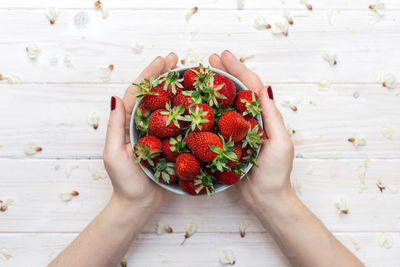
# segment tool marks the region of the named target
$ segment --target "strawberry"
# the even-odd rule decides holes
[[[136,87],[140,89],[140,92],[132,94],[135,96],[139,99],[142,99],[142,104],[148,109],[152,111],[156,111],[155,110],[164,108],[166,104],[171,102],[172,99],[166,90],[165,92],[161,86],[154,87],[154,83],[153,79],[147,80],[146,78],[144,81],[139,84],[132,83],[136,86]]]
[[[160,86],[165,90],[166,90],[171,98],[172,99],[183,90],[183,84],[182,86],[183,78],[179,79],[179,73],[176,71],[169,70],[166,74],[161,75],[159,79],[158,80]]]
[[[248,90],[244,90],[237,93],[234,104],[238,112],[242,114],[243,116],[248,117],[254,117],[258,115],[259,115],[262,110],[261,105],[261,101],[256,93],[252,91]]]
[[[173,101],[173,106],[177,106],[184,105],[184,110],[185,110],[184,114],[188,114],[189,112],[189,106],[195,102],[192,98],[192,97],[188,95],[184,95],[183,93],[178,93],[180,94],[177,94]]]
[[[242,161],[245,162],[250,162],[256,166],[258,166],[257,161],[256,163],[257,154],[257,150],[250,147],[250,145],[245,145],[247,146],[242,147]]]
[[[228,160],[227,164],[225,164],[229,167],[232,167],[236,165],[237,163],[241,161],[242,151],[242,144],[239,142],[234,144],[234,148],[232,152],[236,154],[237,161]]]
[[[186,138],[187,145],[192,152],[201,160],[205,162],[210,162],[214,160],[218,155],[218,154],[214,152],[211,148],[212,146],[215,147],[223,148],[223,143],[220,137],[214,133],[208,132],[190,132]]]
[[[242,147],[249,146],[254,149],[256,149],[266,141],[266,135],[264,131],[258,121],[252,118],[251,117],[248,121],[250,125],[250,128],[243,141]]]
[[[178,179],[178,178],[175,173],[174,168],[175,163],[166,160],[162,158],[159,161],[156,165],[154,169],[155,173],[154,174],[155,179],[159,182],[165,184],[170,184],[175,183]]]
[[[156,166],[154,165],[158,162],[161,152],[161,140],[153,136],[145,136],[139,140],[137,144],[134,145],[134,152],[136,157],[135,162],[141,164],[146,167]]]
[[[211,76],[208,85],[204,86],[201,90],[203,93],[205,99],[210,106],[222,107],[223,108],[230,106],[233,102],[235,98],[236,94],[236,88],[233,82],[227,77],[220,74],[216,74],[215,76]]]
[[[213,180],[214,180],[212,176],[203,172],[200,175],[196,176],[194,180],[192,181],[186,181],[181,179],[179,180],[179,184],[184,191],[191,195],[199,195],[206,194],[206,193],[210,196],[214,189],[213,184]]]
[[[183,140],[181,135],[178,136],[165,139],[162,142],[162,150],[163,154],[168,160],[175,161],[178,156],[183,153],[188,152],[188,150],[186,147],[186,142]]]
[[[186,116],[190,122],[189,130],[196,132],[203,131],[212,131],[214,126],[214,112],[212,108],[208,105],[206,104],[195,104],[189,107],[189,114],[190,115]]]
[[[193,180],[200,172],[201,167],[200,162],[196,157],[191,154],[187,153],[183,153],[177,157],[175,164],[175,172],[178,177],[182,180],[193,181]]]
[[[203,85],[206,84],[209,79],[213,74],[211,70],[208,68],[203,67],[200,63],[199,67],[192,68],[185,71],[184,76],[184,86],[189,90],[195,90],[199,88]]]
[[[145,104],[140,104],[142,105],[139,105],[136,111],[134,119],[135,121],[136,129],[143,135],[145,135],[147,132],[149,122],[150,112],[144,105]]]
[[[183,109],[183,105],[178,106],[171,108],[169,104],[167,104],[165,109],[160,109],[155,111],[151,114],[149,124],[148,131],[149,135],[152,135],[162,139],[163,138],[167,138],[176,136],[180,133],[181,129],[181,120],[184,119],[182,115],[184,111]]]
[[[232,141],[237,142],[242,140],[246,135],[250,127],[250,126],[249,122],[245,120],[243,116],[238,113],[234,111],[229,111],[224,114],[221,117],[218,122],[219,131],[222,136],[227,140],[231,138]]]
[[[241,177],[241,175],[237,172],[233,170],[226,170],[222,172],[218,171],[213,174],[216,179],[216,182],[219,183],[227,185],[232,185],[239,181]]]

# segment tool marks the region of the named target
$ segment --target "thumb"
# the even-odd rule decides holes
[[[106,137],[106,141],[105,150],[109,151],[117,148],[121,148],[125,143],[125,127],[126,113],[124,105],[122,100],[118,97],[112,95],[110,104],[111,110],[108,125]]]
[[[269,139],[282,139],[289,138],[289,136],[282,116],[275,104],[273,100],[273,94],[271,86],[266,86],[260,89],[260,93],[261,105],[263,109],[262,116],[264,128],[268,135]]]

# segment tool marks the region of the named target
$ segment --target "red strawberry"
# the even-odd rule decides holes
[[[222,107],[223,108],[230,106],[233,102],[235,98],[236,94],[236,88],[233,82],[227,77],[220,74],[216,74],[215,76],[211,77],[208,85],[201,89],[204,95],[204,97],[210,106]]]
[[[186,138],[187,145],[192,152],[201,160],[205,162],[210,162],[214,160],[219,154],[212,150],[210,146],[218,147],[222,149],[223,147],[223,143],[220,137],[214,133],[208,132],[191,132]]]
[[[182,140],[182,136],[180,135],[178,136],[165,139],[162,142],[162,148],[163,154],[168,160],[175,161],[178,156],[183,153],[188,152],[187,148],[186,147],[186,142]]]
[[[257,150],[250,147],[250,145],[244,145],[246,146],[242,147],[242,162],[250,162],[256,166],[258,166],[257,161],[256,163],[257,154]]]
[[[171,102],[172,98],[170,96],[167,91],[166,91],[160,86],[158,86],[154,88],[148,93],[143,97],[142,102],[146,107],[152,111],[165,108],[166,104]]]
[[[233,153],[235,153],[237,157],[237,161],[228,160],[227,165],[228,167],[232,167],[236,165],[237,163],[241,161],[242,151],[242,145],[239,141],[238,143],[235,143],[234,146]]]
[[[183,93],[178,93],[180,94],[177,94],[173,101],[173,106],[179,106],[183,104],[184,106],[185,111],[184,114],[188,114],[189,110],[189,106],[194,103],[194,101],[191,96],[184,95]]]
[[[218,122],[219,131],[222,136],[227,140],[231,138],[232,141],[237,142],[242,140],[246,135],[250,127],[250,126],[249,122],[245,120],[243,116],[238,113],[234,111],[229,111],[224,114],[221,117]]]
[[[249,90],[245,90],[237,93],[234,104],[238,112],[247,117],[254,117],[258,115],[259,115],[262,110],[261,105],[261,101],[256,93]]]
[[[203,172],[199,175],[192,181],[186,181],[181,179],[179,180],[179,184],[183,190],[189,194],[194,195],[199,195],[206,194],[211,195],[212,191],[214,190],[213,183],[213,177],[210,175]]]
[[[178,177],[182,180],[192,181],[200,172],[201,167],[200,162],[196,157],[191,154],[187,153],[183,153],[177,157],[175,164],[175,172]]]
[[[179,73],[176,71],[169,70],[168,73],[162,75],[158,80],[160,85],[163,89],[167,91],[171,98],[173,98],[183,90],[183,86],[182,84],[183,78],[179,79]]]
[[[249,146],[254,149],[256,149],[265,142],[266,138],[266,135],[258,121],[252,118],[251,117],[248,121],[250,125],[250,128],[243,141],[243,143],[242,147]]]
[[[216,179],[216,182],[219,183],[227,185],[232,185],[239,181],[241,176],[236,171],[232,170],[226,170],[222,172],[220,172],[218,171],[213,174]]]
[[[184,111],[182,106],[183,105],[171,108],[168,103],[165,109],[160,109],[153,112],[150,118],[148,130],[149,135],[152,135],[162,139],[176,136],[180,133],[181,129],[181,120],[184,119],[182,115]]]
[[[145,134],[147,131],[149,122],[150,112],[144,105],[145,104],[140,104],[142,105],[139,105],[136,111],[134,119],[135,119],[135,122],[136,128],[141,134]]]
[[[212,108],[208,105],[206,104],[193,104],[189,109],[189,115],[190,121],[191,123],[189,128],[190,130],[195,132],[204,131],[212,131],[214,126],[214,112]]]
[[[189,90],[195,90],[199,88],[203,85],[207,83],[208,79],[213,75],[212,71],[208,68],[204,68],[200,63],[200,67],[197,67],[189,69],[184,73],[184,86]]]
[[[155,179],[159,182],[165,184],[170,184],[175,183],[178,179],[178,178],[175,173],[174,168],[175,163],[165,160],[166,159],[161,159],[156,165],[154,169],[155,173],[154,174]]]
[[[134,152],[136,156],[136,161],[134,162],[139,163],[146,167],[156,166],[154,165],[158,162],[161,152],[161,140],[153,136],[145,136],[139,140],[137,144],[134,145]]]

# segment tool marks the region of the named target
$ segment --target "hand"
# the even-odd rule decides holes
[[[148,178],[138,165],[134,161],[134,157],[129,139],[129,133],[131,113],[136,102],[136,98],[131,94],[137,91],[136,87],[131,84],[126,91],[122,100],[118,97],[112,97],[111,102],[111,111],[107,130],[106,143],[103,155],[104,163],[114,188],[112,202],[114,199],[119,203],[115,206],[123,206],[129,209],[133,205],[144,210],[153,211],[161,204],[165,191]],[[156,77],[170,69],[175,68],[178,58],[173,52],[165,58],[157,57],[146,67],[135,81],[137,83],[149,78],[153,75]]]
[[[282,117],[273,100],[273,96],[272,89],[264,86],[259,77],[251,71],[232,54],[228,51],[225,51],[219,56],[215,54],[210,56],[209,61],[211,66],[222,70],[229,73],[237,78],[246,85],[247,88],[258,93],[261,99],[263,124],[268,137],[267,142],[263,145],[257,160],[259,167],[253,167],[250,173],[248,179],[245,178],[239,183],[238,188],[242,199],[254,212],[259,213],[261,208],[266,208],[263,204],[272,205],[283,198],[287,198],[294,194],[290,181],[290,175],[292,168],[294,152],[294,147],[286,128]]]

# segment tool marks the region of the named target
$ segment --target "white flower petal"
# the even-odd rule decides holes
[[[337,210],[338,214],[347,214],[348,212],[347,204],[345,199],[342,198],[340,199],[336,202],[335,201],[335,206]]]
[[[6,248],[0,248],[0,254],[4,260],[9,260],[12,256],[12,255],[8,249]]]
[[[269,25],[265,18],[262,16],[258,16],[254,21],[253,27],[256,29],[260,30],[267,29],[268,24]]]
[[[198,229],[198,226],[196,222],[191,222],[186,224],[186,232],[189,236],[189,237],[196,233]]]
[[[41,51],[38,45],[36,44],[31,44],[26,47],[26,51],[29,58],[33,59],[37,58]]]
[[[26,155],[33,155],[42,149],[39,147],[38,147],[36,143],[32,141],[28,141],[25,145],[24,147],[24,151]]]
[[[359,192],[362,193],[367,187],[365,182],[366,178],[367,170],[369,166],[370,160],[369,158],[365,158],[361,164],[360,162],[357,166],[357,174],[359,178],[360,182],[359,187]]]
[[[64,201],[68,202],[69,201],[75,196],[77,195],[77,192],[73,190],[68,186],[67,186],[63,188],[62,188],[60,192],[60,198]]]
[[[236,260],[232,250],[230,249],[222,251],[222,253],[219,259],[221,264],[224,265],[229,265],[227,264],[234,265],[236,261]]]
[[[383,233],[379,239],[378,243],[380,247],[390,249],[392,247],[393,243],[393,238],[391,234],[389,233]]]
[[[11,74],[0,74],[0,82],[5,82],[11,85],[16,84],[21,82],[21,80],[17,75]]]
[[[135,45],[136,46],[131,47],[132,51],[136,54],[138,54],[142,53],[144,46],[142,43],[137,42]]]
[[[71,60],[69,55],[66,55],[64,58],[64,63],[67,68],[73,68],[74,66],[74,64],[72,64]]]
[[[296,192],[301,194],[303,191],[303,187],[302,180],[300,178],[297,178],[293,179],[293,188],[294,188]]]
[[[329,90],[329,89],[331,86],[331,84],[329,80],[325,79],[321,79],[317,84],[317,86],[318,86],[320,90],[325,90],[323,91]]]
[[[353,245],[355,251],[359,251],[360,250],[360,246],[359,243],[352,239],[350,239],[350,240]]]
[[[72,165],[68,167],[65,169],[65,174],[68,179],[71,175],[73,170],[77,169],[81,166],[77,165]]]
[[[102,19],[106,19],[109,15],[109,9],[104,7],[103,3],[100,8],[102,15]]]
[[[99,121],[99,115],[96,111],[92,111],[87,114],[87,120],[88,124],[92,126],[96,129],[97,129]]]
[[[54,24],[58,18],[61,12],[60,9],[57,8],[53,6],[46,8],[46,14],[49,19],[51,24]]]
[[[95,180],[103,179],[107,178],[107,173],[104,169],[100,168],[97,168],[90,165],[88,168],[92,175],[92,178]]]
[[[165,233],[166,232],[167,232],[171,233],[172,231],[171,227],[166,223],[163,221],[159,221],[158,223],[157,221],[156,228],[156,233],[157,235],[161,235]]]
[[[249,225],[249,222],[246,220],[239,220],[238,222],[238,226],[241,237],[244,237],[245,236],[245,232]]]
[[[283,20],[281,21],[275,22],[272,27],[272,33],[275,34],[285,34],[287,33],[289,28],[289,24],[287,20]]]
[[[106,68],[104,67],[99,68],[98,72],[98,76],[100,80],[101,79],[104,82],[111,80],[111,75],[113,71],[113,67],[110,67],[113,65],[110,65],[110,66]]]
[[[384,75],[383,80],[383,86],[388,88],[393,89],[397,87],[397,80],[395,75],[391,73],[387,73],[389,74]]]
[[[336,55],[333,55],[326,52],[325,51],[322,55],[323,59],[326,61],[332,66],[337,64]]]
[[[200,63],[204,63],[204,56],[200,55],[197,51],[196,49],[189,49],[187,53],[186,61],[184,65],[190,65],[188,66],[195,65],[196,65]]]
[[[388,125],[384,125],[382,126],[381,127],[381,133],[385,138],[390,139],[391,139],[391,138],[394,134],[394,130],[392,126]]]

